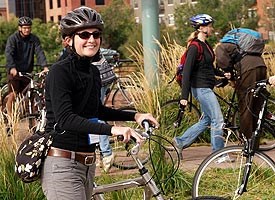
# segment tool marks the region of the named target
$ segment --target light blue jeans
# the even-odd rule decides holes
[[[211,140],[212,150],[215,151],[220,149],[224,147],[223,131],[222,129],[224,122],[223,117],[219,103],[212,89],[208,88],[191,88],[192,93],[195,98],[200,102],[201,111],[203,114],[199,121],[186,130],[181,136],[175,138],[179,148],[186,148],[190,146],[194,142],[198,136],[202,133],[210,126],[211,128]]]
[[[99,144],[101,152],[102,157],[110,156],[112,153],[112,149],[109,142],[109,136],[107,135],[100,135],[99,138]],[[105,94],[108,88],[108,85],[101,88],[101,100],[103,103],[105,96]],[[104,121],[100,120],[97,122],[101,123],[105,123]]]

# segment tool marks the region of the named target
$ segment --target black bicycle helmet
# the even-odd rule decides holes
[[[20,17],[18,21],[18,25],[21,26],[31,26],[32,24],[32,19],[30,17],[24,16],[22,17]]]
[[[193,28],[198,29],[200,25],[201,26],[207,26],[209,24],[214,22],[213,18],[210,15],[206,14],[198,14],[198,15],[191,17],[190,20],[192,27],[195,27]]]
[[[88,7],[83,6],[75,9],[67,14],[64,18],[61,19],[60,24],[60,28],[63,39],[66,36],[70,36],[77,32],[78,30],[86,28],[97,28],[102,31],[103,31],[104,27],[104,23],[102,19],[100,14],[96,11]]]

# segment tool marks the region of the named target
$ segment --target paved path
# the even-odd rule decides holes
[[[211,154],[211,147],[209,146],[192,146],[188,148],[183,150],[183,159],[180,164],[180,169],[182,169],[184,171],[195,171],[203,160],[204,159],[210,154]],[[129,174],[134,173],[138,170],[120,170],[114,167],[112,167],[109,173],[110,175],[123,174]],[[274,160],[275,160],[275,149],[274,149],[271,151],[264,152],[268,155]],[[100,176],[101,172],[99,166],[96,171],[96,175],[99,176]]]

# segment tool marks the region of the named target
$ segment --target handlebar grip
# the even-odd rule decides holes
[[[150,128],[150,124],[149,120],[146,119],[141,122],[142,128],[143,126],[145,130],[148,130]]]
[[[117,138],[118,141],[123,141],[124,140],[124,136],[122,135],[118,135]],[[136,139],[135,138],[131,136],[131,138],[130,136],[131,140],[134,140],[132,141],[136,142]]]
[[[117,138],[118,141],[123,141],[124,140],[124,136],[122,135],[118,135]]]

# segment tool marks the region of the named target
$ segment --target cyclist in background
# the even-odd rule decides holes
[[[255,82],[258,81],[263,80],[267,78],[267,68],[263,58],[261,54],[255,53],[248,53],[244,55],[240,54],[238,46],[234,44],[230,43],[221,43],[215,48],[216,58],[216,65],[226,71],[231,71],[234,69],[236,70],[237,78],[235,82],[235,87],[237,94],[238,100],[238,104],[240,119],[239,117],[240,133],[240,139],[242,139],[242,134],[247,138],[251,138],[253,132],[257,129],[258,115],[261,109],[261,105],[263,104],[264,98],[260,96],[255,98],[252,93],[248,93],[248,89],[255,86]],[[257,140],[256,146],[259,146],[259,140]],[[260,45],[256,45],[256,49],[260,47]]]
[[[43,72],[48,71],[47,63],[45,55],[43,50],[41,46],[39,38],[35,35],[31,33],[32,20],[28,17],[24,16],[19,18],[18,25],[18,30],[10,36],[7,41],[5,50],[6,60],[7,76],[9,88],[9,93],[6,106],[7,110],[9,116],[11,116],[12,110],[12,105],[15,99],[15,95],[23,91],[30,81],[27,77],[19,77],[18,72],[26,72],[30,73],[33,72],[34,64],[34,55],[36,55],[37,60],[37,64],[43,67]]]
[[[104,57],[104,52],[105,52],[109,53],[107,49],[100,48],[100,54],[99,61],[97,62],[92,62],[92,64],[96,66],[99,70],[101,79],[101,100],[103,104],[106,94],[107,90],[109,89],[110,85],[116,78],[116,76],[113,70],[111,65],[108,62],[105,56]],[[110,169],[113,164],[114,159],[114,155],[111,147],[109,141],[109,136],[107,135],[99,135],[99,144],[101,155],[101,160],[100,164],[104,171],[105,172],[109,172]],[[99,120],[100,123],[106,123],[103,121]]]

